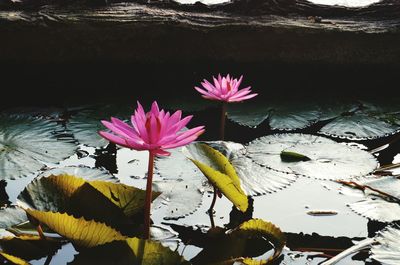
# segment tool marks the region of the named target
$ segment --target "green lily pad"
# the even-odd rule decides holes
[[[343,179],[355,177],[364,176],[371,173],[378,165],[376,158],[370,153],[355,147],[337,143],[326,138],[312,135],[298,134],[274,134],[276,135],[265,136],[252,141],[247,147],[247,156],[258,164],[280,172],[306,176],[321,179]],[[307,161],[289,162],[283,161],[281,157],[281,153],[286,151],[293,152],[309,158]]]
[[[74,154],[76,147],[71,137],[66,134],[62,127],[53,122],[43,119],[37,119],[21,115],[14,115],[10,116],[0,115],[0,179],[13,179],[33,173],[39,170],[48,163],[57,163]]]

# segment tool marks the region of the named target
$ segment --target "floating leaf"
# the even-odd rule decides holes
[[[118,183],[119,179],[114,176],[108,171],[104,169],[96,168],[85,166],[80,165],[78,166],[68,166],[60,168],[55,168],[49,169],[38,175],[38,178],[44,177],[48,177],[52,175],[63,175],[78,176],[83,179],[89,181],[99,180],[100,181],[105,181],[114,183]]]
[[[246,194],[251,196],[264,194],[271,193],[288,186],[292,183],[297,179],[296,175],[288,173],[285,173],[270,169],[264,166],[261,166],[255,163],[243,153],[238,152],[230,157],[230,161],[234,167],[241,181],[241,185]]]
[[[8,254],[1,251],[0,250],[0,255],[5,258],[5,259],[13,264],[18,265],[31,265],[28,262],[18,257],[11,255]]]
[[[348,195],[357,196],[361,196],[362,200],[351,204],[349,206],[353,211],[361,215],[370,219],[382,222],[390,222],[400,220],[400,193],[398,189],[400,188],[400,180],[392,176],[382,176],[384,177],[365,178],[361,178],[348,183],[351,187],[363,190],[358,192],[348,193]],[[347,182],[341,182],[346,184]]]
[[[17,256],[26,260],[39,259],[47,256],[52,255],[61,247],[62,243],[61,241],[52,239],[43,239],[36,235],[23,235],[19,236],[7,237],[0,238],[0,245],[3,251],[7,253],[12,255]]]
[[[129,118],[129,108],[122,107],[118,106],[104,105],[103,106],[89,110],[82,111],[72,117],[66,127],[73,133],[75,138],[79,143],[84,144],[88,146],[95,147],[105,147],[109,142],[103,138],[97,132],[106,128],[102,125],[101,120],[107,119],[112,116],[120,118],[123,117]]]
[[[211,230],[206,234],[199,234],[195,231],[190,232],[196,238],[186,238],[185,241],[192,242],[206,242],[203,247],[203,250],[195,257],[190,261],[194,264],[238,264],[234,262],[242,262],[239,264],[268,264],[274,260],[280,255],[285,244],[285,236],[281,230],[271,223],[258,219],[252,219],[245,222],[235,229],[227,232],[223,229],[218,227]],[[175,229],[182,230],[182,228],[175,226]],[[273,249],[273,254],[269,252]],[[267,252],[268,256],[264,256]]]
[[[71,265],[83,265],[90,264],[107,265],[111,264],[128,265],[157,265],[161,264],[166,265],[188,264],[177,252],[173,251],[157,242],[136,238],[128,238],[123,241],[116,241],[103,245],[81,251],[75,258]]]
[[[372,246],[371,251],[372,255],[370,257],[380,262],[384,265],[396,265],[400,264],[400,229],[397,227],[389,227],[384,230],[379,232],[375,239],[379,243]]]
[[[233,121],[241,125],[248,126],[253,128],[258,126],[266,120],[270,115],[271,108],[268,104],[262,105],[255,105],[253,102],[249,103],[245,103],[237,104],[233,104],[229,105],[228,114],[228,118]]]
[[[239,209],[244,212],[247,210],[248,204],[248,199],[240,185],[240,180],[236,173],[236,172],[232,165],[229,161],[222,153],[205,144],[199,143],[195,143],[186,147],[191,160],[203,173],[215,187],[216,187]]]
[[[361,140],[374,139],[391,135],[397,132],[400,128],[398,125],[394,125],[386,122],[374,117],[372,117],[363,113],[358,113],[353,115],[340,117],[329,123],[320,129],[319,133],[321,133],[330,136],[347,139],[356,140]]]
[[[72,241],[76,245],[80,247],[94,247],[117,240],[123,240],[126,238],[117,231],[103,223],[92,221],[88,221],[83,218],[76,218],[65,213],[44,212],[31,209],[26,209],[27,213],[43,224],[47,226],[55,232]]]
[[[312,135],[298,134],[274,134],[276,135],[265,136],[252,141],[247,148],[248,156],[255,162],[261,165],[278,171],[295,174],[322,179],[342,179],[367,175],[373,171],[378,165],[377,161],[374,156],[369,153],[358,148],[337,143],[326,138]],[[281,156],[282,151],[288,151],[298,153],[311,159],[307,161],[289,162],[282,161]]]
[[[197,185],[190,182],[181,181],[177,180],[165,180],[161,181],[154,181],[153,184],[154,190],[162,192],[160,197],[161,203],[169,205],[166,211],[167,216],[164,217],[164,219],[176,219],[184,217],[190,214],[194,213],[201,204],[203,196],[204,190],[200,190]]]
[[[303,105],[301,106],[296,103],[285,103],[287,104],[276,105],[269,119],[269,123],[272,130],[284,130],[286,131],[299,129],[303,129],[313,124],[319,120],[320,114],[319,108],[314,105]]]
[[[236,104],[229,107],[228,114],[228,118],[237,123],[243,125],[250,127],[256,127],[268,119],[269,125],[273,130],[293,130],[305,128],[318,121],[320,114],[319,108],[313,104],[307,105],[301,104],[300,106],[298,102],[284,102],[280,104],[265,102],[260,103],[248,102],[250,103]]]
[[[373,196],[366,198],[354,203],[348,205],[355,212],[360,215],[370,219],[382,222],[391,222],[395,221],[400,220],[400,205],[397,203],[385,201],[383,198],[377,197]]]
[[[47,163],[57,163],[73,154],[76,148],[72,138],[65,134],[62,127],[53,122],[42,119],[36,119],[24,116],[19,116],[15,115],[11,116],[0,115],[0,179],[14,179],[18,177],[24,176],[37,171],[43,167]]]
[[[37,178],[30,183],[18,197],[18,204],[24,208],[28,208],[42,211],[63,212],[79,217],[84,217],[88,220],[93,220],[104,223],[118,230],[122,233],[128,235],[137,235],[139,232],[138,227],[133,226],[133,221],[131,217],[139,217],[143,210],[145,197],[145,191],[129,186],[122,184],[103,181],[85,181],[84,179],[68,175],[51,176],[47,177]],[[160,194],[153,191],[153,200]]]
[[[11,228],[13,226],[24,222],[28,220],[25,211],[18,207],[6,207],[8,208],[0,209],[0,228],[5,229]]]

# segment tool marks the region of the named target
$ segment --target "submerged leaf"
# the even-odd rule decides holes
[[[200,143],[196,143],[186,147],[186,148],[192,162],[198,167],[214,186],[218,188],[233,204],[243,212],[247,211],[248,205],[248,199],[240,185],[240,180],[236,173],[236,172],[232,165],[229,161],[222,153],[205,144]]]
[[[353,211],[360,215],[372,220],[383,222],[391,222],[395,221],[400,220],[400,206],[398,203],[390,202],[386,201],[380,197],[370,196],[359,201],[348,205]]]
[[[269,119],[269,123],[272,130],[283,130],[287,131],[306,128],[318,121],[321,114],[318,107],[314,105],[300,105],[297,103],[288,103],[286,104],[276,105]]]
[[[92,221],[88,221],[81,217],[79,219],[65,213],[43,212],[30,209],[26,209],[26,212],[37,220],[42,224],[44,224],[57,233],[70,240],[76,245],[80,247],[93,247],[105,244],[117,240],[123,240],[126,238],[117,231],[103,223]]]
[[[36,119],[25,116],[14,115],[10,116],[0,115],[0,179],[13,179],[33,173],[39,170],[47,163],[57,163],[73,154],[76,148],[72,138],[66,135],[62,127],[53,122],[42,119]]]
[[[371,154],[358,148],[342,144],[340,144],[326,138],[312,135],[298,134],[274,134],[276,135],[264,136],[253,141],[247,146],[248,155],[253,161],[261,165],[278,171],[312,177],[319,179],[342,179],[361,176],[364,176],[370,173],[377,167],[378,163],[375,157]],[[294,162],[288,162],[282,161],[281,153],[287,151],[294,152],[310,158],[311,160]]]
[[[380,262],[384,265],[396,265],[400,264],[400,231],[399,227],[389,227],[384,230],[379,232],[375,239],[379,243],[372,246],[371,251],[372,255],[370,257]]]

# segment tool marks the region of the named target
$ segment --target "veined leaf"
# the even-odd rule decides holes
[[[141,190],[137,188],[118,183],[114,183],[107,181],[94,180],[94,181],[85,180],[79,177],[63,174],[61,175],[53,175],[46,177],[38,178],[32,181],[18,197],[19,202],[22,206],[44,211],[64,211],[68,208],[69,200],[85,183],[90,185],[104,196],[115,205],[122,209],[127,216],[131,216],[137,213],[143,208],[145,195],[145,191]],[[153,192],[153,199],[158,197],[160,193]]]
[[[5,259],[13,264],[18,265],[31,265],[28,262],[18,257],[5,253],[1,251],[0,250],[0,255],[5,258]]]
[[[137,264],[146,265],[157,265],[162,264],[166,265],[169,264],[173,265],[178,264],[189,264],[176,252],[174,252],[168,248],[164,247],[160,243],[148,240],[141,239],[137,238],[130,238],[126,240],[128,245],[132,250],[136,258]]]
[[[76,245],[80,247],[85,247],[89,248],[105,244],[117,240],[123,240],[126,238],[117,231],[103,223],[92,221],[86,221],[83,217],[79,218],[64,213],[44,212],[31,209],[25,209],[27,213],[43,224],[44,224],[57,233],[70,240]]]
[[[61,247],[62,243],[60,240],[55,240],[49,238],[45,240],[36,235],[21,235],[19,236],[13,236],[0,238],[0,245],[3,251],[7,253],[12,255],[17,256],[26,260],[39,259],[48,255],[52,255]]]
[[[3,115],[0,115],[0,179],[13,179],[33,173],[41,169],[47,163],[57,163],[66,158],[74,154],[76,147],[72,137],[65,134],[64,128],[48,120],[29,117],[25,115]]]
[[[147,240],[136,238],[127,238],[126,240],[120,241],[113,241],[113,242],[88,249],[84,249],[75,257],[74,261],[68,264],[75,265],[85,265],[89,264],[106,265],[112,264],[125,265],[169,265],[188,264],[177,252],[173,251],[167,247],[162,246],[160,243],[149,240]]]
[[[312,177],[319,179],[345,179],[364,176],[369,174],[376,169],[378,163],[375,157],[368,152],[355,147],[338,143],[323,137],[303,134],[276,134],[259,138],[251,142],[247,147],[247,156],[260,165],[282,172]],[[295,161],[289,163],[282,161],[281,154],[287,151],[294,152],[310,158],[308,161]]]
[[[248,209],[248,199],[241,187],[239,178],[237,175],[235,170],[229,161],[222,153],[205,144],[197,143],[187,146],[187,151],[191,161],[198,167],[214,186],[218,188],[237,208],[244,212]]]
[[[215,230],[211,230],[206,233],[202,233],[197,230],[188,231],[185,227],[174,226],[173,228],[181,231],[184,235],[184,241],[193,242],[195,246],[203,247],[203,250],[195,257],[191,261],[194,265],[201,264],[213,265],[254,264],[269,264],[280,256],[286,241],[285,236],[281,230],[271,223],[258,219],[251,219],[232,230],[226,231],[222,228],[215,228]],[[273,254],[269,251],[273,250]],[[263,257],[266,253],[267,255]]]
[[[371,258],[375,259],[385,265],[398,265],[400,262],[400,231],[399,227],[389,227],[384,230],[377,233],[379,234],[375,238],[379,244],[372,246],[371,251],[372,253]]]

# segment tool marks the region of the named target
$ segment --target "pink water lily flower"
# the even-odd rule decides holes
[[[103,125],[113,132],[100,131],[99,134],[106,139],[121,146],[130,148],[136,150],[148,150],[155,155],[162,156],[168,156],[171,154],[164,150],[186,145],[197,139],[204,131],[204,126],[197,127],[184,131],[181,130],[189,123],[193,116],[188,116],[182,119],[182,112],[179,110],[172,114],[163,110],[160,111],[157,102],[154,101],[150,111],[146,113],[141,104],[137,102],[138,106],[131,118],[131,126],[117,118],[112,117],[111,122],[107,121],[102,121]]]
[[[206,78],[202,83],[203,88],[195,87],[196,90],[201,93],[203,98],[212,100],[216,100],[226,102],[238,102],[252,98],[258,95],[257,93],[251,94],[251,86],[241,89],[239,89],[241,83],[244,76],[242,76],[238,79],[230,77],[229,73],[226,77],[222,77],[219,73],[218,78],[213,77],[214,84],[210,83]]]

